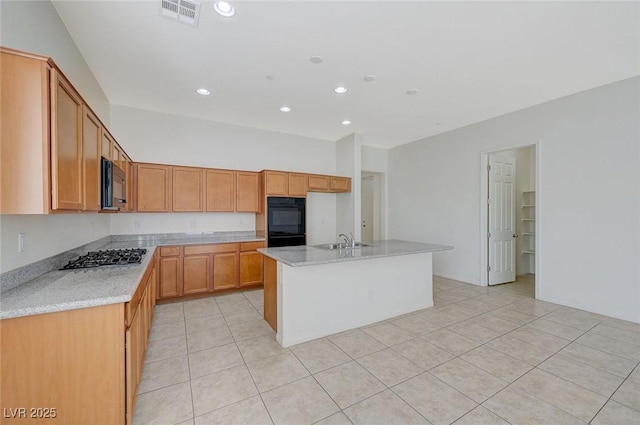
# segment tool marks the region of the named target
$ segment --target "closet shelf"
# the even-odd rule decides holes
[[[533,207],[535,207],[535,205],[530,205],[526,204],[528,205],[522,205],[522,208]]]
[[[535,253],[535,251],[525,250],[521,252],[524,254],[530,254],[534,255]]]

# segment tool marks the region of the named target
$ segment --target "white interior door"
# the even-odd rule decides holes
[[[369,243],[374,240],[374,179],[372,175],[367,177],[363,177],[361,181],[361,225],[362,229],[361,234],[362,242]]]
[[[488,267],[489,285],[492,285],[515,281],[515,240],[517,236],[515,222],[515,200],[514,196],[515,190],[516,158],[489,155],[489,164],[488,235]]]

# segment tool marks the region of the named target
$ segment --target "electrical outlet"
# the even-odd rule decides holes
[[[19,233],[18,244],[18,252],[25,252],[26,250],[26,233]]]
[[[197,222],[194,218],[194,220],[190,220],[190,228],[192,229],[196,229],[197,227]]]

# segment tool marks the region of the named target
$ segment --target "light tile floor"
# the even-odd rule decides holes
[[[368,425],[453,424],[459,425],[506,424],[551,424],[640,425],[640,325],[533,299],[533,276],[524,276],[514,283],[492,287],[480,287],[434,276],[435,307],[285,349],[276,344],[274,333],[262,319],[263,293],[259,290],[157,306],[134,420],[134,424],[227,425],[268,425],[343,424]]]

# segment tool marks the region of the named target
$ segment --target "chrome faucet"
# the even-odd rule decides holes
[[[351,248],[355,248],[355,238],[351,232],[350,233],[350,237],[342,233],[337,236],[343,238],[345,242],[345,246]]]

